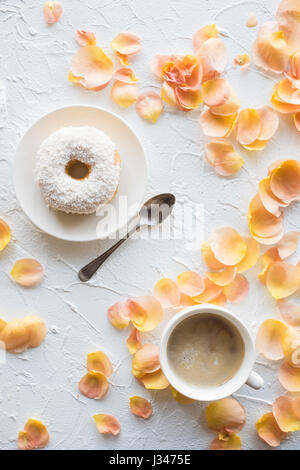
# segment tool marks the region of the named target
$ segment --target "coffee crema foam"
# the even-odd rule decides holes
[[[206,387],[219,386],[225,383],[232,378],[239,369],[242,363],[244,356],[244,343],[240,333],[236,327],[226,319],[214,314],[205,313],[203,314],[197,314],[184,320],[176,326],[170,336],[167,347],[167,353],[170,365],[174,373],[180,379],[197,386]]]

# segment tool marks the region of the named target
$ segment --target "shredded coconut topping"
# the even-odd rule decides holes
[[[43,141],[38,150],[36,158],[36,175],[43,195],[49,207],[69,213],[88,214],[93,213],[100,206],[110,201],[113,197],[118,187],[120,175],[120,164],[116,160],[116,146],[107,135],[98,129],[86,126],[80,127],[73,127],[69,126],[58,130]],[[77,160],[90,167],[90,172],[85,179],[73,179],[66,171],[66,167],[71,160]]]

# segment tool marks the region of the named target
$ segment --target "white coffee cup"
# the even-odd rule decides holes
[[[187,308],[176,314],[168,324],[162,334],[160,346],[160,361],[163,372],[170,383],[176,390],[187,397],[200,401],[212,401],[224,398],[236,392],[242,385],[246,384],[255,389],[259,389],[263,386],[264,382],[261,376],[252,370],[256,359],[256,353],[254,344],[250,334],[247,328],[242,321],[229,311],[221,307],[210,304],[202,304]],[[240,367],[233,377],[223,384],[218,386],[199,386],[186,382],[175,374],[170,364],[167,352],[169,338],[175,327],[188,317],[204,314],[210,313],[226,319],[238,329],[244,343],[244,357]]]

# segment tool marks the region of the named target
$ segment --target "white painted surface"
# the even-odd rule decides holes
[[[40,116],[58,106],[79,103],[99,105],[116,112],[134,128],[144,144],[149,168],[148,195],[164,191],[174,191],[180,204],[189,201],[205,204],[205,237],[218,226],[230,225],[247,234],[246,212],[248,204],[269,164],[279,158],[297,158],[300,140],[288,117],[281,120],[279,131],[263,152],[257,155],[241,152],[245,157],[245,166],[237,176],[227,179],[219,178],[203,159],[204,139],[198,123],[199,111],[187,114],[168,109],[154,127],[140,119],[134,109],[122,110],[109,99],[109,88],[97,93],[89,92],[68,83],[67,77],[72,54],[78,49],[73,36],[75,28],[85,28],[96,32],[99,44],[112,56],[109,42],[120,30],[131,29],[142,36],[143,50],[132,62],[142,90],[157,89],[158,84],[150,73],[149,62],[155,53],[192,53],[192,35],[200,26],[215,21],[223,33],[229,56],[227,78],[239,94],[243,107],[268,105],[274,80],[264,76],[252,66],[246,73],[233,69],[232,62],[236,55],[249,50],[258,28],[249,29],[244,25],[251,10],[256,13],[260,24],[272,18],[278,3],[273,1],[171,0],[146,2],[139,0],[62,0],[64,11],[60,22],[52,27],[46,26],[42,13],[43,0],[1,0],[0,80],[6,86],[7,116],[0,119],[0,214],[12,226],[13,240],[1,255],[0,266],[1,300],[1,316],[7,320],[30,313],[40,315],[48,324],[48,336],[41,347],[16,356],[8,355],[6,364],[0,366],[0,449],[16,449],[17,434],[29,417],[40,418],[47,426],[51,436],[49,449],[148,449],[207,449],[213,436],[204,423],[204,406],[198,404],[183,406],[173,401],[169,391],[147,392],[133,378],[130,371],[131,359],[124,343],[129,331],[117,332],[107,321],[106,313],[107,307],[124,296],[149,293],[156,280],[163,275],[174,277],[186,267],[205,272],[200,253],[186,250],[181,241],[128,241],[103,267],[89,285],[80,284],[76,273],[80,267],[109,246],[109,242],[96,242],[77,244],[59,241],[40,232],[31,225],[16,201],[12,181],[12,161],[16,147],[23,133]],[[277,380],[277,366],[270,366],[261,358],[255,369],[264,376],[265,385],[262,390],[254,391],[245,386],[237,393],[247,412],[247,423],[241,434],[244,449],[267,449],[256,435],[255,423],[260,416],[270,410],[269,403],[283,391]],[[106,351],[113,363],[115,371],[109,393],[103,401],[90,400],[78,395],[77,385],[85,370],[86,354],[99,349]],[[265,318],[278,315],[275,304],[257,278],[257,267],[246,274],[251,284],[249,297],[240,305],[228,306],[246,322],[254,335],[261,321]],[[35,257],[44,264],[46,276],[43,284],[35,289],[27,290],[17,286],[9,279],[9,271],[17,258]],[[92,414],[108,411],[119,418],[123,430],[117,438],[102,438],[95,429]],[[128,403],[129,397],[136,394],[150,398],[155,413],[149,421],[141,421],[130,413]],[[299,229],[299,205],[286,210],[285,223],[287,229]],[[296,432],[282,445],[283,449],[298,448]],[[158,342],[159,331],[148,335],[148,340]]]

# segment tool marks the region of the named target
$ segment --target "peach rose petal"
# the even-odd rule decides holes
[[[261,128],[258,137],[258,141],[266,141],[272,138],[278,129],[279,125],[279,120],[278,113],[272,108],[268,106],[261,107],[257,111],[260,117]]]
[[[246,420],[246,416],[244,407],[235,399],[230,397],[216,401],[207,406],[206,411],[206,418],[207,426],[212,430],[219,433],[236,433],[240,431],[245,424]]]
[[[126,32],[122,31],[116,36],[111,43],[113,50],[121,54],[126,56],[133,55],[137,53],[141,50],[141,40],[139,36],[134,33],[130,32]]]
[[[295,200],[299,200],[300,196],[300,162],[293,160],[286,160],[280,165],[271,172],[270,177],[270,186],[272,191],[276,197],[282,200],[291,202]]]
[[[288,49],[291,54],[299,50],[299,39],[300,35],[299,20],[300,9],[297,0],[282,0],[279,5],[277,13],[276,18],[279,23],[281,28],[286,36],[288,44]]]
[[[205,284],[203,279],[198,273],[189,271],[187,272],[183,272],[177,276],[177,283],[179,288],[181,292],[182,293],[189,297],[194,297],[201,294],[204,290],[205,286]]]
[[[120,53],[116,51],[115,52],[116,56],[119,60],[122,66],[129,66],[128,56]]]
[[[115,436],[119,434],[120,432],[120,424],[118,420],[113,415],[107,414],[97,414],[93,416],[93,417],[96,423],[96,426],[100,434],[108,435],[110,434]]]
[[[108,310],[108,316],[109,320],[114,327],[122,329],[128,326],[130,322],[130,317],[129,302],[127,301],[120,301],[112,305]]]
[[[31,316],[26,316],[21,319],[21,323],[25,328],[26,332],[26,336],[29,335],[28,342],[28,348],[36,348],[42,343],[45,338],[47,333],[47,329],[45,323],[38,317],[34,315],[29,315]],[[0,339],[1,337],[1,331],[0,333]]]
[[[282,31],[278,31],[278,24],[275,22],[265,23],[260,30],[257,38],[254,44],[252,52],[255,64],[267,72],[283,73],[287,68],[289,57],[288,52],[288,48],[285,36]]]
[[[258,22],[256,15],[252,12],[251,12],[248,17],[246,24],[247,27],[251,28],[257,26]]]
[[[112,375],[113,371],[111,363],[109,359],[105,353],[101,351],[96,351],[98,352],[94,352],[87,355],[87,367],[88,371],[97,372],[99,372],[106,376],[104,377],[109,377]]]
[[[219,261],[227,266],[231,266],[235,265],[240,262],[245,255],[247,250],[247,247],[245,242],[235,229],[228,227],[224,227],[216,230],[212,235],[210,241],[210,246],[215,256]]]
[[[130,299],[128,303],[130,314],[130,318],[135,328],[136,328],[140,331],[145,332],[153,330],[161,321],[163,317],[163,310],[161,305],[158,300],[151,296],[142,296],[134,299]]]
[[[220,450],[224,451],[227,450],[233,451],[234,450],[240,450],[241,448],[241,440],[239,436],[235,434],[231,433],[220,433],[212,442],[210,446],[210,450]]]
[[[300,402],[299,398],[294,398],[287,396],[281,396],[274,401],[272,409],[275,418],[280,429],[284,432],[291,432],[298,431],[300,427]]]
[[[271,264],[278,261],[282,261],[280,257],[279,256],[278,251],[276,247],[272,247],[265,252],[262,258],[263,269],[262,270],[258,276],[258,277],[262,283],[266,284],[266,279],[267,273]]]
[[[223,306],[227,303],[227,299],[224,293],[223,292],[216,297],[210,301],[211,304],[219,306]]]
[[[292,367],[296,368],[300,368],[300,332],[294,328],[288,327],[285,332],[283,336],[282,346],[284,355],[286,360]]]
[[[207,160],[213,167],[218,174],[225,177],[231,176],[239,171],[243,165],[244,161],[241,156],[236,153],[231,143],[221,140],[217,141],[217,140],[206,144],[205,149],[205,155]],[[221,118],[217,115],[217,119]],[[226,117],[222,117],[226,119]]]
[[[109,386],[107,379],[104,374],[100,372],[96,372],[90,371],[80,380],[79,385],[79,392],[88,398],[91,398],[99,400],[103,398],[107,394]]]
[[[55,23],[59,20],[61,16],[63,11],[62,6],[59,2],[55,1],[47,1],[44,5],[44,16],[46,21],[48,25],[51,25]]]
[[[37,260],[33,259],[29,259],[21,259],[16,262],[10,274],[13,279],[19,284],[25,287],[31,287],[35,286],[40,283],[43,277],[43,268],[41,264]]]
[[[256,345],[258,352],[268,359],[276,361],[281,360],[284,356],[283,349],[282,345],[283,337],[287,328],[285,324],[278,320],[268,319],[261,324],[258,331],[256,339]]]
[[[223,43],[220,39],[215,37],[211,37],[202,44],[197,51],[196,55],[198,60],[202,66],[203,72],[203,76],[202,81],[205,82],[219,77],[220,74],[225,70],[227,63],[227,54],[226,49]]]
[[[176,283],[170,279],[166,278],[162,278],[155,284],[154,289],[154,295],[161,303],[165,307],[174,307],[179,305],[180,301],[180,292],[178,287]]]
[[[129,84],[135,84],[138,80],[135,75],[131,68],[121,68],[117,70],[114,75],[115,80],[123,82]]]
[[[276,447],[280,446],[281,442],[286,439],[286,433],[282,431],[278,425],[276,420],[272,412],[271,412],[264,415],[257,421],[256,426],[257,433],[259,437],[271,447]]]
[[[212,302],[222,294],[222,287],[215,284],[206,277],[204,279],[205,287],[203,293],[197,296],[193,297],[193,300],[198,303],[210,303]]]
[[[246,54],[243,54],[236,56],[233,63],[235,68],[236,67],[238,66],[242,69],[240,70],[246,70],[250,65],[250,59],[249,55],[245,53]]]
[[[180,306],[184,307],[197,305],[197,302],[190,297],[185,294],[181,293],[180,302]]]
[[[21,353],[29,347],[30,339],[30,332],[27,328],[25,324],[23,323],[22,319],[16,319],[7,323],[1,331],[0,340],[4,343],[6,351],[13,353]]]
[[[134,376],[138,378],[142,377],[145,374],[155,372],[160,369],[159,350],[158,346],[151,344],[146,344],[136,352],[133,357],[132,364],[132,371]]]
[[[161,369],[160,369],[156,371],[155,372],[146,374],[142,377],[139,379],[146,389],[157,390],[161,390],[165,389],[169,386],[169,382],[168,381],[164,375]]]
[[[260,116],[257,110],[253,109],[245,109],[240,112],[237,123],[237,138],[238,142],[242,145],[248,145],[254,142],[258,139],[260,132],[261,127]]]
[[[225,268],[224,264],[219,262],[212,251],[209,243],[208,242],[204,242],[201,247],[202,256],[204,261],[208,268],[216,270],[219,270]]]
[[[150,66],[151,70],[157,77],[158,78],[163,78],[163,71],[165,67],[168,63],[172,62],[174,63],[176,59],[176,55],[156,55],[152,60]]]
[[[256,265],[257,262],[260,255],[260,246],[258,242],[251,237],[244,237],[244,241],[246,245],[247,249],[245,256],[244,256],[240,262],[236,265],[238,273],[242,273]]]
[[[284,259],[290,256],[295,253],[296,249],[297,249],[300,232],[298,232],[293,231],[285,234],[277,245],[277,247],[278,253],[281,259]]]
[[[277,91],[277,95],[278,99],[284,103],[295,105],[299,105],[300,103],[300,90],[294,88],[291,83],[288,79],[284,79],[286,80],[281,80],[278,84]]]
[[[80,48],[72,58],[71,69],[69,80],[82,86],[88,89],[96,90],[100,90],[107,86],[113,75],[114,67],[111,60],[104,52],[101,48],[95,45],[91,45]]]
[[[200,120],[199,121],[201,125],[203,133],[207,136],[217,138],[222,138],[230,136],[235,126],[237,119],[237,112],[231,115],[225,116],[213,114],[209,108],[205,108],[202,112],[200,116]]]
[[[256,151],[256,152],[264,150],[268,143],[267,139],[266,141],[257,140],[252,143],[247,145],[243,145],[244,148],[249,151]]]
[[[137,100],[136,107],[137,112],[139,116],[148,121],[152,122],[153,124],[156,122],[163,110],[163,102],[161,97],[157,93],[153,92],[147,92],[140,95]]]
[[[272,192],[270,186],[270,177],[265,177],[267,178],[262,179],[259,184],[259,197],[262,203],[266,210],[277,217],[280,217],[282,212],[281,211],[281,207],[285,204],[277,198]]]
[[[279,83],[275,83],[273,90],[273,93],[271,99],[272,106],[279,112],[283,114],[287,114],[298,113],[300,110],[300,105],[298,104],[294,104],[283,102],[278,95]]]
[[[230,97],[231,91],[229,86],[226,80],[218,78],[219,79],[209,80],[202,84],[203,100],[204,104],[210,107],[223,105]]]
[[[248,213],[248,222],[251,233],[254,238],[260,243],[268,245],[269,244],[273,244],[277,242],[282,238],[283,234],[283,218],[282,214],[278,217],[266,210],[260,199],[259,195],[257,193],[252,200],[249,206]]]
[[[218,38],[219,36],[219,32],[215,24],[210,24],[201,28],[194,34],[193,39],[193,45],[196,52],[200,47],[201,47],[204,42],[211,38]]]
[[[89,45],[96,45],[96,37],[94,33],[82,29],[82,30],[77,29],[76,32],[76,39],[78,44],[83,47]]]
[[[240,107],[240,103],[239,99],[233,89],[230,86],[231,93],[229,98],[223,105],[211,107],[211,112],[214,114],[224,116],[229,116],[234,114],[238,111]]]
[[[120,106],[126,108],[130,107],[134,103],[135,103],[138,97],[138,87],[136,83],[130,84],[124,82],[116,80],[113,84],[111,90],[111,98]]]
[[[300,112],[296,112],[298,113],[294,113],[293,117],[295,125],[296,128],[299,133],[300,131]]]
[[[132,396],[134,397],[130,397],[130,408],[133,414],[139,417],[146,419],[150,418],[152,414],[152,408],[151,404],[147,399],[137,396]]]
[[[230,266],[219,272],[210,272],[206,273],[207,278],[215,284],[221,286],[225,286],[231,283],[234,279],[237,273],[237,268],[234,266]]]
[[[281,261],[271,264],[266,275],[266,285],[268,289],[271,294],[276,300],[288,297],[294,293],[299,289],[300,285],[300,272],[299,268],[290,264]]]
[[[202,95],[200,90],[198,89],[193,89],[186,86],[180,86],[175,88],[175,94],[177,101],[178,105],[182,110],[187,111],[198,108],[199,106],[202,102]]]
[[[140,333],[136,328],[133,328],[133,329],[128,337],[126,342],[128,349],[131,354],[135,354],[140,348],[141,350],[142,345]]]
[[[195,403],[195,400],[192,399],[183,395],[170,385],[170,389],[174,400],[181,404],[190,404]]]
[[[281,315],[284,321],[289,325],[296,328],[300,328],[300,308],[299,306],[292,303],[287,302],[286,299],[282,299],[277,301],[277,305],[279,309]]]
[[[198,61],[196,57],[188,54],[182,57],[179,56],[175,61],[175,65],[179,73],[179,76],[183,78],[183,83],[188,87],[192,89],[198,88],[200,86],[202,79],[202,66]],[[182,84],[182,82],[178,84]]]
[[[18,446],[20,450],[26,450],[39,449],[43,448],[48,444],[49,440],[49,434],[45,425],[40,421],[34,419],[30,419],[25,423],[24,431],[20,431],[18,435]]]
[[[294,367],[291,366],[288,362],[284,362],[281,366],[279,372],[279,380],[281,384],[287,391],[291,392],[295,392],[299,393],[300,391],[300,368]]]
[[[229,302],[234,303],[239,303],[243,301],[248,294],[249,289],[249,285],[248,281],[245,277],[245,276],[241,274],[237,274],[232,282],[223,287],[223,292]]]
[[[11,238],[11,232],[10,228],[6,222],[2,219],[0,219],[0,251],[2,251],[7,245],[10,242]]]
[[[175,93],[174,88],[165,81],[162,86],[160,95],[163,101],[168,104],[168,105],[173,107],[177,106],[177,101]]]

